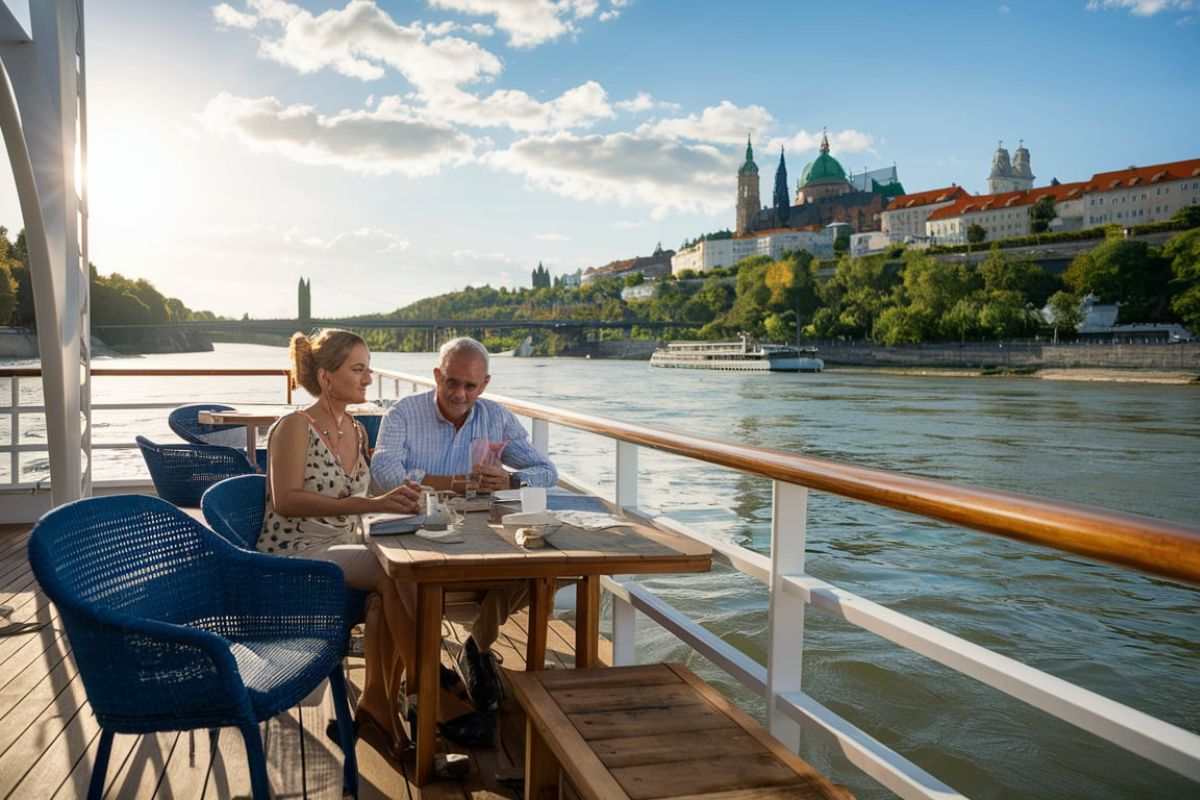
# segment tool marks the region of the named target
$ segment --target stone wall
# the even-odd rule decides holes
[[[1200,373],[1200,342],[1168,344],[1146,343],[1091,343],[983,342],[956,344],[932,344],[889,347],[867,343],[820,342],[819,355],[830,365],[980,368],[1098,368],[1167,370]]]

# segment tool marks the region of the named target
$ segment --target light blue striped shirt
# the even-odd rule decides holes
[[[481,398],[477,399],[459,431],[442,415],[436,404],[435,392],[431,391],[405,397],[393,404],[384,415],[370,466],[373,481],[384,491],[403,483],[408,470],[419,469],[430,475],[466,474],[472,467],[470,456],[471,441],[479,437],[493,442],[510,441],[502,454],[502,463],[514,470],[525,485],[550,487],[557,483],[557,471],[553,464],[533,447],[525,429],[514,415],[500,404]]]

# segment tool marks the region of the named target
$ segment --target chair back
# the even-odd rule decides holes
[[[201,650],[149,640],[156,624],[187,625],[198,620],[212,620],[220,615],[221,562],[218,549],[231,547],[170,503],[146,495],[119,495],[79,500],[51,510],[38,521],[28,543],[29,564],[43,591],[57,606],[92,707],[101,723],[112,722],[115,730],[165,730],[165,726],[140,728],[132,720],[146,717],[150,709],[169,709],[181,715],[212,712],[213,696],[189,698],[188,694],[203,695],[214,681],[212,666]]]
[[[359,414],[354,416],[356,420],[362,424],[365,430],[367,437],[367,444],[368,448],[373,450],[375,448],[382,419],[383,414]]]
[[[260,474],[236,476],[219,481],[204,492],[200,504],[205,519],[212,530],[237,546],[249,550],[254,550],[261,530],[265,509],[266,477]]]
[[[187,442],[195,444],[215,444],[230,447],[244,447],[245,439],[245,426],[231,424],[215,425],[203,424],[198,421],[198,414],[202,411],[222,411],[231,410],[232,406],[214,403],[200,403],[181,406],[171,411],[168,417],[168,422],[170,429]]]
[[[241,450],[217,445],[189,444],[158,444],[138,435],[136,440],[144,458],[159,497],[181,507],[198,507],[204,491],[219,480],[236,475],[253,474],[258,471]]]

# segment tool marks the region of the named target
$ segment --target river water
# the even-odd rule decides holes
[[[1040,495],[1188,522],[1200,522],[1200,386],[1062,382],[1022,378],[950,378],[830,371],[814,375],[764,375],[652,369],[642,362],[495,358],[491,391],[584,412],[972,485]],[[810,494],[807,570],[818,578],[1194,732],[1200,728],[1200,589],[826,495]],[[805,618],[803,682],[809,694],[967,795],[976,798],[1196,798],[1198,785],[883,640],[810,609]],[[765,553],[769,551],[771,490],[769,481],[649,451],[641,451],[639,502],[707,534]],[[766,588],[721,567],[708,575],[654,578],[645,583],[718,635],[765,664]],[[283,379],[177,379],[166,386],[144,378],[96,378],[94,403],[208,400],[282,402]],[[215,353],[96,360],[94,367],[286,367],[283,348],[219,344]],[[552,427],[551,455],[563,471],[610,490],[613,446],[605,440]],[[639,622],[638,661],[682,660],[762,717],[762,703],[652,623]],[[164,411],[118,414],[96,411],[95,441],[130,441],[136,432],[169,440]],[[818,741],[804,741],[801,754],[863,798],[891,797]],[[136,453],[95,452],[97,479],[144,471]],[[432,369],[432,355],[376,353],[373,365],[425,375]]]

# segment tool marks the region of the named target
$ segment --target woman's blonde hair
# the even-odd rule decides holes
[[[292,388],[301,387],[314,397],[320,396],[322,390],[318,378],[318,370],[334,371],[341,367],[352,350],[359,345],[366,346],[362,337],[353,332],[337,329],[322,329],[309,336],[296,332],[290,340],[290,354],[292,363],[291,380]]]

